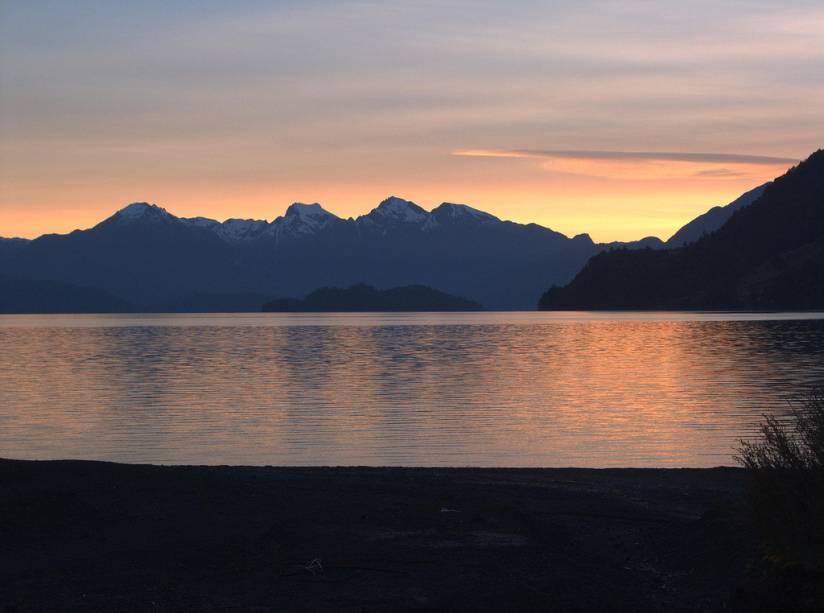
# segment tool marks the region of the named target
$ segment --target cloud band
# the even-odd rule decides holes
[[[458,149],[451,153],[457,156],[515,158],[544,158],[609,161],[671,161],[716,164],[740,164],[773,165],[796,164],[799,160],[791,158],[742,154],[665,152],[637,151],[558,150],[522,149]]]

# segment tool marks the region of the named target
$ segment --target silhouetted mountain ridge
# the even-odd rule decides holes
[[[542,296],[538,307],[548,309],[824,309],[824,151],[818,150],[806,160],[763,188],[762,193],[751,203],[734,212],[718,230],[680,248],[664,250],[614,250],[593,256],[567,287],[553,287]]]
[[[221,222],[203,217],[179,218],[160,206],[142,202],[130,204],[88,230],[77,230],[65,235],[45,235],[30,241],[0,240],[0,273],[11,277],[54,281],[75,286],[98,288],[143,311],[257,311],[265,295],[304,295],[321,286],[349,286],[359,281],[378,287],[423,285],[476,301],[491,309],[531,308],[547,286],[568,283],[590,257],[611,247],[662,248],[664,243],[653,236],[630,243],[595,244],[587,233],[571,237],[536,224],[522,224],[504,220],[464,204],[442,203],[431,211],[393,195],[363,216],[345,219],[332,214],[317,203],[295,203],[273,220],[231,219]]]
[[[762,195],[769,182],[746,192],[726,206],[716,206],[686,224],[682,227],[662,245],[668,248],[676,248],[695,241],[717,230],[738,210],[750,205]]]
[[[203,217],[181,218],[156,205],[142,202],[130,204],[90,229],[62,235],[45,235],[25,243],[0,243],[0,274],[102,289],[142,310],[260,310],[260,296],[303,295],[321,286],[347,286],[360,281],[379,287],[423,285],[474,300],[492,308],[529,308],[547,284],[568,281],[590,256],[603,249],[584,234],[571,238],[542,226],[506,221],[463,204],[444,203],[429,212],[412,202],[392,195],[367,214],[345,220],[327,211],[319,204],[295,203],[273,221],[232,219],[221,222]]]

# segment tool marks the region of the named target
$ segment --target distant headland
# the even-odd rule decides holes
[[[262,310],[268,312],[392,312],[415,311],[476,311],[483,310],[482,305],[469,299],[452,295],[424,285],[410,285],[382,290],[363,283],[346,288],[326,287],[315,290],[302,299],[290,298],[275,299],[264,304]]]

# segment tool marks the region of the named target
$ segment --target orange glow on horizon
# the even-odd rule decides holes
[[[597,241],[632,240],[652,234],[665,238],[698,215],[778,175],[821,146],[824,122],[819,102],[824,94],[824,9],[811,3],[789,9],[781,3],[754,2],[746,7],[713,5],[712,15],[683,2],[636,2],[634,8],[588,3],[410,3],[386,8],[358,2],[319,7],[314,3],[170,3],[108,3],[79,20],[77,3],[39,3],[11,0],[0,4],[0,236],[33,236],[90,227],[132,201],[152,201],[181,216],[276,218],[294,201],[317,202],[343,218],[365,214],[390,194],[408,198],[429,209],[444,201],[464,203],[515,222],[534,222],[569,235],[587,232]]]
[[[508,169],[489,168],[490,173],[479,173],[469,179],[420,185],[410,180],[365,185],[297,182],[273,185],[261,182],[239,185],[204,182],[188,186],[172,181],[150,181],[144,190],[135,181],[122,185],[49,185],[3,195],[6,204],[0,204],[0,236],[32,238],[47,233],[63,233],[92,227],[132,201],[154,202],[180,217],[206,216],[221,220],[233,217],[274,220],[293,202],[319,202],[329,211],[344,218],[366,214],[390,194],[409,199],[430,210],[442,202],[460,202],[519,223],[536,223],[571,236],[587,232],[595,241],[634,240],[653,234],[665,240],[684,224],[714,206],[727,204],[744,192],[784,172],[784,168],[751,164],[733,176],[694,176],[703,166],[685,162],[623,162],[608,163],[572,160],[531,160],[530,177],[508,176]],[[489,160],[493,165],[507,160]]]

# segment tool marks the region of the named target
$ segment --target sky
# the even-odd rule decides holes
[[[132,201],[154,202],[181,216],[276,218],[294,201],[317,202],[343,218],[366,213],[390,194],[410,199],[429,209],[444,201],[466,203],[512,221],[535,222],[570,235],[586,232],[599,242],[669,235],[696,215],[786,171],[824,143],[824,5],[819,1],[671,0],[604,2],[591,0],[494,2],[485,0],[391,2],[211,0],[103,1],[0,0],[0,236],[30,236],[91,226]]]

